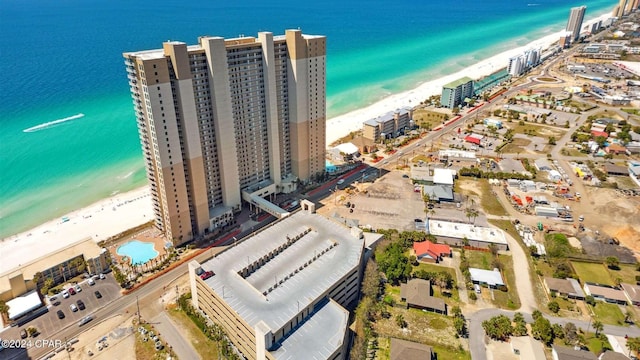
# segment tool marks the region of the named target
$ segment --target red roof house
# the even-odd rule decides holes
[[[626,153],[627,149],[623,146],[615,143],[611,143],[606,149],[605,147],[605,151],[608,153],[616,154],[622,154]]]
[[[591,133],[594,137],[602,136],[603,137],[608,138],[609,134],[603,131],[592,130]]]
[[[427,262],[438,263],[444,257],[451,257],[451,249],[449,245],[432,243],[431,241],[426,241],[422,242],[414,242],[413,247],[414,254],[418,261],[423,261]]]

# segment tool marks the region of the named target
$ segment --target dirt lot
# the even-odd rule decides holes
[[[387,174],[372,184],[363,184],[358,187],[360,191],[349,194],[345,191],[341,191],[337,196],[332,195],[321,201],[323,205],[317,212],[330,217],[336,215],[348,219],[356,219],[362,227],[369,225],[374,229],[381,229],[394,228],[402,231],[415,229],[414,218],[424,219],[425,215],[423,202],[420,193],[416,193],[410,179],[403,177],[404,172],[394,171]],[[344,205],[348,202],[355,206],[350,210]]]

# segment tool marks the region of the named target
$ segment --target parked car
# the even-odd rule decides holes
[[[63,297],[63,298],[67,299],[65,298],[69,298],[70,295],[68,291],[67,290],[63,290],[61,293]]]
[[[65,315],[63,311],[62,310],[58,310],[57,312],[57,316],[60,320],[61,319],[65,318]]]
[[[100,275],[99,273],[99,279],[103,280],[107,278],[106,277],[105,275],[101,273]]]
[[[338,185],[340,185],[344,183],[344,179],[339,179],[337,182]]]
[[[27,338],[28,335],[26,329],[22,329],[20,332],[20,336],[22,340],[23,339]]]
[[[95,291],[94,293],[96,298],[98,299],[102,298],[102,296],[100,292],[101,291]]]
[[[77,308],[76,304],[72,304],[74,303],[70,304],[70,308],[72,312],[74,312],[78,311],[78,306]]]
[[[87,282],[90,286],[96,285],[95,284],[95,282],[93,278],[89,278]]]
[[[82,326],[93,320],[93,317],[90,315],[88,315],[81,319],[78,325],[81,326]]]
[[[85,310],[85,305],[82,300],[77,300],[77,305],[80,310]]]
[[[206,271],[200,275],[200,278],[203,280],[205,280],[209,278],[214,275],[214,272],[212,271]]]
[[[53,296],[49,298],[50,303],[55,306],[59,305],[60,303],[60,302],[57,297],[58,296]]]
[[[75,295],[76,293],[75,289],[72,287],[71,287],[68,289],[68,293],[71,295]]]
[[[74,286],[76,292],[78,293],[82,291],[82,289],[80,285],[78,283],[76,286],[75,284],[75,288]]]

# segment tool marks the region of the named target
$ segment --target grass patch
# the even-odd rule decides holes
[[[640,115],[640,110],[633,108],[629,108],[625,109],[620,109],[623,111],[629,114],[638,115]]]
[[[604,265],[600,263],[589,263],[585,262],[571,261],[572,266],[574,270],[582,282],[589,282],[611,286],[615,285],[610,276]]]
[[[427,263],[421,263],[417,266],[414,266],[413,271],[414,273],[419,270],[424,270],[430,272],[446,272],[450,274],[454,280],[454,284],[452,289],[448,290],[451,295],[442,292],[438,286],[432,286],[434,296],[444,299],[447,304],[451,307],[451,306],[459,304],[460,300],[459,295],[459,291],[457,287],[457,279],[455,269],[449,267],[443,266]]]
[[[568,156],[577,157],[587,157],[587,154],[575,148],[563,148],[563,152]]]
[[[470,267],[482,269],[487,270],[492,270],[491,265],[493,255],[489,252],[476,251],[470,250],[466,250],[465,253],[469,262]]]
[[[494,291],[494,304],[501,308],[513,310],[518,309],[520,305],[519,297],[517,291],[516,281],[514,271],[514,266],[511,255],[499,255],[499,259],[503,265],[503,278],[508,288],[508,292],[498,291]]]
[[[416,163],[420,162],[418,161],[422,161],[426,163],[432,162],[430,161],[432,160],[428,157],[424,155],[418,155],[411,159],[411,162]]]
[[[624,321],[625,317],[619,305],[607,303],[601,301],[597,301],[595,307],[589,305],[595,315],[595,319],[597,319],[603,323],[608,324],[622,326],[626,325]]]
[[[607,269],[609,272],[612,278],[620,278],[622,283],[636,284],[636,276],[640,274],[640,272],[636,271],[636,266],[629,264],[619,264],[620,269],[618,270]]]
[[[587,332],[583,336],[585,340],[585,344],[589,350],[591,352],[597,355],[602,353],[605,350],[613,350],[611,346],[606,337],[595,337],[595,333]]]
[[[481,206],[485,213],[494,215],[503,216],[509,215],[500,202],[497,196],[493,194],[493,190],[487,179],[480,179],[476,180],[477,184],[481,191]]]
[[[205,336],[190,318],[183,312],[176,309],[175,304],[168,312],[172,319],[181,325],[181,327],[188,332],[188,337],[193,347],[198,353],[202,359],[218,359],[218,348],[216,343]]]
[[[502,148],[501,152],[504,153],[522,153],[527,151],[523,148],[531,143],[531,141],[527,139],[515,138],[511,142]]]

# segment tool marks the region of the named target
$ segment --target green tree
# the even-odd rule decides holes
[[[564,333],[564,340],[565,344],[570,345],[574,345],[577,343],[578,339],[577,329],[574,323],[570,322],[569,322],[564,325],[563,331]]]
[[[548,346],[553,342],[554,338],[553,330],[550,321],[541,316],[536,319],[532,325],[532,334],[535,339],[539,340]]]
[[[412,267],[407,256],[404,255],[405,248],[398,242],[394,242],[385,248],[382,252],[376,253],[376,261],[380,269],[386,276],[388,281],[397,284],[399,281],[407,279],[411,273]]]
[[[479,214],[478,210],[471,208],[466,208],[465,211],[465,215],[468,219],[470,223],[472,218],[474,223],[475,223],[475,219],[479,216]]]
[[[548,138],[548,144],[551,145],[556,145],[556,138],[552,136]]]
[[[405,328],[407,325],[407,324],[402,314],[398,314],[397,316],[396,314],[395,320],[396,324],[401,328]]]
[[[462,336],[466,335],[467,331],[466,326],[466,322],[464,318],[462,317],[454,317],[453,322],[455,330],[457,335]]]
[[[595,298],[591,295],[587,295],[585,298],[585,303],[586,303],[592,306],[596,306],[596,302]]]
[[[633,352],[636,356],[639,354],[640,350],[640,337],[629,337],[626,342],[627,349],[631,352]]]
[[[367,262],[363,278],[362,287],[362,292],[365,297],[369,297],[373,299],[376,299],[380,293],[381,285],[381,279],[377,264],[371,259]]]
[[[554,338],[557,339],[564,339],[565,336],[563,327],[559,324],[553,324],[552,326],[552,330]]]
[[[609,256],[605,258],[605,262],[608,268],[615,270],[616,270],[620,269],[619,264],[619,259],[615,256]]]
[[[554,313],[556,313],[557,314],[559,312],[560,308],[559,304],[555,301],[550,301],[548,305],[548,309]]]
[[[516,312],[514,315],[513,319],[514,325],[513,335],[516,336],[526,336],[527,334],[526,322],[521,312]]]
[[[513,328],[511,324],[511,320],[507,316],[503,315],[499,315],[490,319],[483,321],[482,326],[486,334],[491,338],[495,340],[506,341],[513,333]]]
[[[595,333],[596,338],[599,334],[604,328],[604,326],[602,322],[598,320],[594,320],[596,321],[593,321],[592,325],[593,329],[594,327]]]

